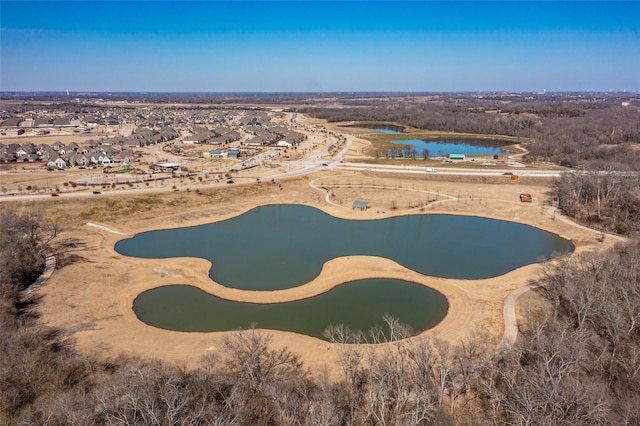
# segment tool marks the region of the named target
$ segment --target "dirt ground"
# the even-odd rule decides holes
[[[189,284],[226,299],[266,303],[294,300],[319,294],[347,281],[368,277],[383,277],[410,280],[433,288],[447,296],[450,311],[439,325],[413,338],[437,337],[456,343],[478,327],[488,333],[493,343],[498,344],[504,331],[503,302],[507,294],[537,276],[540,265],[529,265],[499,277],[483,280],[455,280],[424,276],[386,259],[362,256],[335,259],[325,264],[320,276],[305,285],[289,290],[256,292],[226,288],[210,280],[208,261],[193,258],[141,259],[122,256],[115,252],[114,245],[118,240],[147,230],[187,226],[223,220],[263,204],[294,203],[317,207],[337,217],[360,220],[377,219],[394,215],[439,213],[477,215],[529,224],[570,238],[576,246],[576,253],[608,247],[616,241],[608,237],[601,241],[601,234],[570,225],[550,214],[547,200],[548,182],[544,180],[512,182],[508,177],[489,180],[431,175],[412,177],[385,173],[324,171],[294,179],[206,190],[201,193],[166,193],[146,197],[153,201],[132,203],[131,196],[113,196],[96,199],[66,199],[40,201],[40,210],[65,222],[65,229],[58,238],[58,268],[39,292],[38,312],[48,325],[62,328],[72,335],[79,350],[105,359],[123,353],[146,358],[151,357],[195,368],[202,357],[220,346],[223,333],[191,333],[167,331],[148,326],[138,320],[132,309],[133,300],[143,291],[162,285]],[[289,347],[313,371],[326,368],[333,377],[340,375],[335,359],[341,347],[315,338],[288,332],[268,331],[274,348]],[[352,210],[351,205],[356,198],[371,201],[368,211]],[[518,306],[519,318],[525,318],[532,295],[526,296]],[[520,203],[519,192],[532,193],[534,203]]]
[[[244,181],[253,183],[186,191],[143,192],[126,195],[108,189],[96,197],[59,197],[12,203],[15,209],[38,212],[59,222],[65,228],[56,240],[57,268],[46,284],[36,291],[38,313],[46,324],[63,329],[73,338],[78,349],[101,358],[111,358],[123,353],[144,358],[155,358],[193,368],[198,367],[201,358],[220,346],[225,333],[188,333],[163,330],[142,324],[132,310],[133,301],[143,291],[163,285],[189,284],[226,299],[264,303],[288,301],[312,296],[354,279],[377,277],[404,279],[432,287],[447,296],[449,312],[442,322],[412,339],[437,337],[456,344],[478,328],[487,333],[497,347],[504,332],[503,301],[510,292],[525,285],[540,272],[540,265],[529,265],[499,277],[483,280],[454,280],[424,276],[387,259],[362,256],[335,259],[327,262],[318,277],[305,285],[289,290],[256,292],[226,288],[212,281],[207,274],[211,264],[204,260],[191,258],[141,259],[122,256],[114,251],[117,240],[148,230],[196,225],[231,218],[259,205],[293,203],[317,207],[336,217],[359,220],[379,219],[396,215],[444,213],[482,216],[529,224],[572,239],[578,253],[607,248],[618,240],[568,223],[549,210],[549,180],[528,178],[512,181],[509,176],[492,177],[448,176],[435,174],[405,175],[366,171],[352,172],[329,169],[306,175],[272,182],[262,170],[254,169]],[[341,346],[300,334],[268,330],[273,349],[287,347],[299,356],[311,371],[327,370],[331,377],[340,377],[336,360]],[[99,172],[88,170],[53,172],[27,170],[15,165],[8,165],[0,171],[0,187],[35,185],[42,188],[72,191],[70,181]],[[530,291],[518,298],[516,309],[519,327],[526,327],[526,319],[545,310],[545,302]],[[350,137],[353,143],[345,160],[357,161],[369,150],[370,142],[364,138],[367,131],[354,129]],[[342,134],[346,129],[305,117],[302,122],[310,126],[323,126]],[[352,210],[351,205],[355,199],[369,200],[368,211]],[[521,203],[518,196],[523,192],[533,194],[533,203]]]

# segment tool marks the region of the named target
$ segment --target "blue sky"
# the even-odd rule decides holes
[[[227,2],[123,1],[0,1],[0,91],[73,91],[226,92],[435,91],[640,91],[640,2],[516,2],[466,2],[302,1],[298,2],[246,1]]]

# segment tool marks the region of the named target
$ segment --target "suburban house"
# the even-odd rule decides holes
[[[73,166],[87,166],[90,162],[90,158],[86,155],[82,153],[77,153],[73,152],[75,153],[70,154],[68,158],[68,163],[72,165]]]
[[[54,150],[58,151],[66,146],[61,142],[59,141],[55,141],[51,146]]]
[[[46,164],[47,168],[52,168],[63,169],[67,167],[67,165],[65,161],[62,157],[58,156],[57,157],[49,160]]]
[[[114,163],[113,159],[106,154],[102,152],[94,152],[90,157],[90,161],[94,164],[98,164],[104,166],[109,165],[113,165]]]
[[[135,156],[133,151],[129,149],[124,150],[119,153],[118,153],[113,156],[113,161],[118,163],[125,164],[129,164],[135,161]]]

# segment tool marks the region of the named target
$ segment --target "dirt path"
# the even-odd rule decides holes
[[[114,357],[121,353],[180,363],[190,368],[198,367],[200,358],[221,344],[222,333],[181,333],[150,327],[139,321],[132,309],[133,301],[143,291],[163,285],[188,284],[220,297],[234,300],[272,303],[309,297],[351,280],[369,277],[382,277],[409,280],[432,288],[445,295],[449,303],[449,312],[440,324],[413,339],[437,336],[453,343],[463,339],[478,326],[487,331],[496,347],[505,336],[505,299],[514,291],[526,285],[537,273],[539,265],[529,265],[499,277],[485,280],[454,280],[426,276],[407,269],[387,259],[361,256],[334,259],[326,263],[318,277],[305,285],[288,290],[268,292],[250,292],[227,288],[208,278],[209,262],[195,258],[141,259],[122,256],[113,250],[115,243],[123,237],[154,229],[189,226],[223,220],[245,212],[258,205],[295,203],[318,207],[329,214],[345,219],[370,220],[406,214],[459,214],[483,216],[529,224],[571,238],[579,252],[602,249],[613,243],[612,239],[600,241],[597,234],[549,217],[547,205],[515,202],[520,192],[533,193],[539,200],[547,190],[545,185],[501,183],[435,181],[429,177],[408,177],[366,172],[337,172],[329,176],[321,171],[313,175],[284,182],[280,185],[262,184],[249,196],[240,188],[223,190],[217,198],[187,194],[175,194],[172,199],[165,198],[151,210],[111,219],[99,219],[100,226],[89,226],[84,222],[68,227],[59,237],[68,244],[64,256],[66,261],[37,292],[43,297],[37,308],[43,320],[72,334],[80,350],[102,357]],[[339,347],[318,339],[289,332],[265,331],[272,336],[273,349],[287,347],[299,355],[308,367],[314,370],[326,367],[332,375],[340,375],[336,362]],[[371,208],[365,212],[351,209],[352,200],[363,198],[371,202]],[[322,184],[331,185],[333,180],[345,182],[351,180],[350,186],[331,187],[332,196],[322,190]],[[68,211],[86,209],[85,201],[79,200],[64,207]],[[394,202],[399,208],[394,211],[389,208]],[[198,203],[188,204],[191,196]],[[436,197],[438,202],[426,203]]]
[[[503,337],[500,343],[499,347],[503,348],[512,347],[515,343],[519,332],[516,314],[516,304],[520,296],[534,289],[535,285],[530,284],[517,289],[512,292],[505,298],[504,303],[503,311],[505,326]],[[600,231],[592,229],[576,223],[563,216],[556,214],[557,209],[551,206],[548,211],[549,215],[555,220],[557,219],[576,228],[599,235],[602,238],[610,238],[619,241],[628,241],[623,237],[611,234],[606,234]]]

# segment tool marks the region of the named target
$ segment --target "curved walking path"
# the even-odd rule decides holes
[[[519,331],[515,308],[516,303],[519,297],[536,286],[532,284],[528,284],[515,290],[508,294],[503,303],[504,333],[498,348],[501,349],[506,349],[511,347],[515,344]],[[339,188],[349,187],[349,185],[343,184],[322,184],[318,182],[327,178],[324,177],[313,180],[309,183],[310,187],[322,192],[326,203],[338,207],[347,208],[338,204],[331,200],[330,191],[323,188]],[[441,200],[431,204],[457,200],[459,198],[449,195],[436,192],[409,188],[404,188],[376,185],[366,185],[362,188],[367,188],[412,191],[443,196],[449,198],[446,200]],[[562,222],[577,228],[600,234],[602,233],[574,222],[565,217],[556,215],[556,207],[550,207],[548,211],[549,216]],[[626,239],[622,237],[614,235],[606,234],[607,236],[624,242]],[[521,204],[517,202],[510,202],[513,204]],[[487,198],[487,200],[497,201],[496,200]],[[504,202],[504,200],[499,201]]]
[[[441,203],[447,201],[453,201],[458,200],[458,198],[450,195],[437,192],[417,189],[377,185],[360,185],[359,188],[374,189],[380,189],[397,190],[422,193],[446,197],[448,200],[441,200],[429,203],[425,206]],[[310,187],[319,191],[325,195],[325,202],[336,207],[347,208],[332,201],[329,191],[317,186],[316,182],[326,178],[327,177],[322,177],[309,182]],[[344,184],[327,184],[322,186],[329,188],[348,188],[352,185]]]
[[[562,215],[556,215],[557,207],[550,207],[548,211],[550,216],[567,224],[581,229],[602,235],[608,237],[615,239],[622,242],[627,241],[627,238],[618,235],[610,234],[581,225],[573,221]]]
[[[373,205],[388,206],[395,198],[402,205],[438,198],[442,204],[431,213],[476,215],[521,222],[573,238],[583,250],[611,245],[615,240],[609,239],[602,245],[597,232],[587,232],[558,220],[554,222],[548,212],[548,205],[519,203],[518,192],[542,193],[547,186],[536,184],[487,184],[478,180],[471,182],[424,182],[413,177],[365,175],[354,178],[347,171],[334,173],[330,162],[328,166],[318,166],[318,174],[309,178],[292,179],[282,186],[263,186],[251,198],[233,192],[225,203],[195,204],[185,210],[163,205],[156,211],[115,218],[103,224],[82,222],[80,226],[67,229],[65,235],[85,242],[87,262],[76,262],[58,270],[37,293],[44,296],[37,310],[51,325],[73,332],[78,350],[101,356],[116,356],[123,353],[183,363],[190,368],[198,368],[200,357],[221,344],[225,333],[183,333],[151,327],[139,320],[132,308],[132,303],[138,295],[151,288],[172,284],[191,285],[223,299],[238,300],[242,296],[255,302],[272,303],[307,297],[324,292],[342,283],[370,276],[402,279],[432,288],[446,296],[450,307],[446,318],[434,328],[420,334],[417,339],[435,336],[452,344],[467,339],[470,325],[482,325],[489,333],[495,351],[503,338],[503,346],[512,345],[517,340],[518,330],[514,308],[516,300],[527,288],[511,293],[528,282],[538,268],[537,264],[525,266],[498,277],[481,281],[439,279],[418,274],[386,259],[352,255],[326,264],[322,276],[309,285],[298,289],[296,294],[236,294],[209,279],[210,262],[194,258],[162,259],[140,259],[121,256],[114,249],[116,242],[136,233],[173,226],[191,226],[234,217],[258,205],[295,203],[309,205],[344,219],[378,219],[374,209],[368,213],[352,210],[348,200],[370,195]],[[295,333],[270,330],[273,348],[293,348],[308,367],[328,367],[331,377],[340,377],[339,348],[325,341]],[[323,184],[345,184],[351,178],[351,188],[323,188]],[[389,217],[413,212],[403,209],[386,212]],[[326,203],[327,189],[345,202],[341,205],[331,195]],[[93,277],[91,286],[78,277]],[[360,180],[368,187],[359,194]]]
[[[129,234],[114,230],[105,226],[92,223],[87,223],[87,226],[94,227],[108,232],[111,233],[119,235],[128,236]]]
[[[55,270],[57,265],[56,256],[52,253],[48,253],[45,257],[45,266],[41,274],[34,283],[22,291],[19,295],[23,298],[28,296],[35,291],[40,287],[45,284]],[[88,226],[95,227],[106,231],[112,233],[120,235],[130,235],[128,234],[113,230],[109,228],[104,226],[91,223],[87,223]]]
[[[513,291],[505,298],[503,306],[504,324],[505,328],[502,340],[499,345],[499,349],[507,349],[511,347],[515,344],[519,330],[516,316],[515,307],[518,298],[526,292],[535,288],[534,284],[529,284]],[[581,225],[561,215],[556,215],[557,207],[550,207],[548,211],[550,216],[574,227],[595,233],[621,241],[626,241],[628,239],[617,235],[609,234]]]
[[[48,253],[45,258],[45,266],[43,271],[41,275],[37,278],[35,282],[27,288],[21,292],[20,296],[23,297],[28,296],[44,284],[55,270],[56,266],[56,257],[52,253]]]
[[[504,299],[503,311],[505,326],[503,337],[498,347],[500,349],[507,349],[511,347],[515,344],[519,330],[515,310],[515,304],[517,300],[521,295],[534,288],[536,286],[529,284],[513,291]]]
[[[536,285],[529,284],[514,290],[508,294],[503,303],[504,333],[500,343],[497,349],[506,349],[511,347],[515,344],[519,331],[515,308],[516,302],[521,295],[534,288]],[[349,185],[337,184],[327,184],[323,185],[318,182],[326,178],[322,177],[309,182],[310,187],[322,192],[326,203],[338,207],[347,208],[331,201],[330,191],[321,187],[334,188],[349,187]],[[403,188],[375,185],[366,185],[362,188],[386,189],[395,190],[405,190],[444,196],[448,198],[447,200],[441,200],[435,203],[457,200],[459,198],[449,195],[436,192],[409,188]],[[551,207],[548,211],[549,215],[555,219],[558,218],[563,222],[576,227],[582,229],[597,233],[599,232],[573,222],[566,218],[555,215],[555,208]],[[613,235],[609,236],[621,240],[626,239]],[[512,204],[521,204],[516,202],[512,202]],[[494,201],[493,199],[486,199]]]

